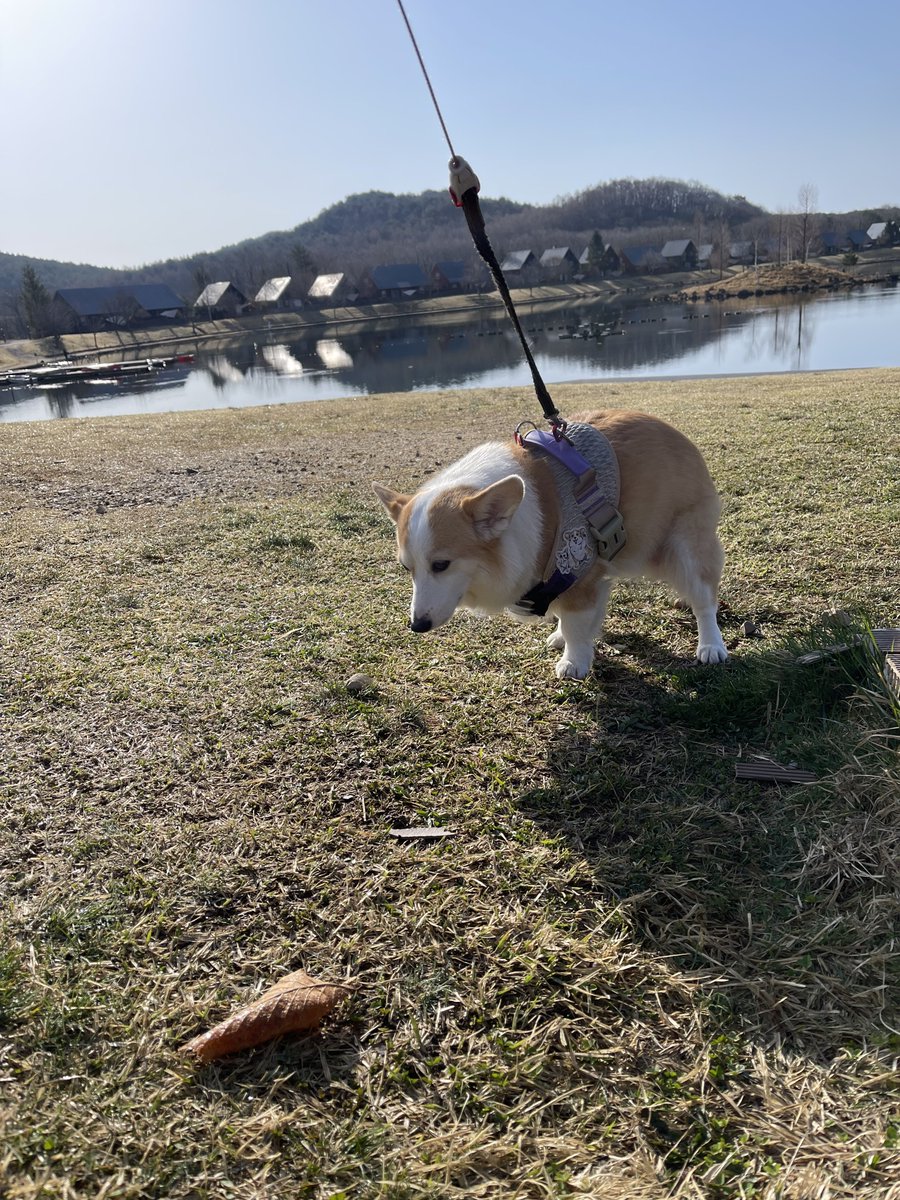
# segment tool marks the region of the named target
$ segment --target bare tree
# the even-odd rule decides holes
[[[803,183],[798,190],[799,213],[798,218],[798,226],[800,245],[800,257],[802,262],[807,262],[810,246],[816,231],[814,217],[818,203],[818,188],[813,183]]]

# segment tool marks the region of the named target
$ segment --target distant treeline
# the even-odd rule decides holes
[[[191,303],[209,281],[230,279],[250,296],[271,276],[341,272],[356,277],[375,266],[393,262],[418,262],[427,271],[435,261],[472,259],[474,252],[465,223],[445,192],[429,191],[413,196],[373,191],[351,196],[291,230],[273,232],[213,251],[127,269],[113,269],[0,253],[0,316],[13,310],[22,285],[23,269],[29,262],[50,294],[58,288],[152,282],[166,283]],[[578,254],[598,229],[606,242],[624,245],[689,237],[697,244],[759,235],[767,222],[784,221],[784,214],[770,214],[742,196],[727,196],[699,183],[653,178],[609,181],[543,206],[521,204],[505,198],[481,200],[491,239],[500,258],[514,250],[570,245]],[[900,208],[816,215],[819,226],[867,226],[874,221],[900,217]]]

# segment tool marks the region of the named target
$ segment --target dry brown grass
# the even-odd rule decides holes
[[[493,392],[398,396],[280,408],[4,427],[0,449],[3,631],[0,646],[0,883],[0,1193],[19,1200],[55,1197],[519,1197],[839,1199],[898,1195],[898,717],[863,651],[798,671],[792,654],[835,638],[822,610],[837,605],[877,624],[898,622],[896,393],[900,372],[556,388],[565,412],[606,404],[642,407],[674,420],[701,443],[725,497],[725,635],[737,654],[723,671],[692,666],[692,624],[654,587],[622,589],[596,674],[582,684],[558,684],[540,632],[463,618],[434,637],[415,639],[404,630],[407,582],[394,565],[390,531],[366,485],[371,476],[406,488],[483,437],[503,433],[534,407],[524,394]],[[294,1037],[199,1070],[176,1053],[183,1042],[294,967],[359,984],[351,1000],[318,1037]],[[735,782],[734,760],[753,751],[813,768],[821,783],[792,789]],[[442,844],[397,844],[390,826],[432,820],[455,831]],[[376,679],[375,695],[351,696],[343,682],[359,669]],[[740,640],[746,616],[763,626],[763,641]]]

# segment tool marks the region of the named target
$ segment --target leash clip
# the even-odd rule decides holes
[[[449,192],[455,206],[462,207],[462,198],[468,190],[474,188],[477,194],[480,190],[480,181],[466,160],[459,156],[455,156],[449,160],[450,178]]]
[[[519,422],[514,431],[514,441],[520,446],[525,446],[529,432],[539,433],[538,425],[529,420],[524,420]],[[553,438],[557,442],[564,441],[572,446],[571,440],[567,435],[567,422],[560,417],[548,418]],[[536,441],[540,441],[540,436]]]
[[[514,432],[514,442],[521,447],[525,447],[525,440],[529,431],[537,431],[537,427],[531,420],[522,420],[517,425]],[[527,430],[525,434],[521,432],[523,429]]]

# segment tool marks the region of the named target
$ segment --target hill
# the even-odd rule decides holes
[[[19,289],[23,265],[31,261],[49,291],[58,287],[160,281],[189,296],[207,280],[233,277],[249,289],[269,276],[306,270],[344,270],[352,273],[376,264],[393,261],[418,261],[424,264],[443,259],[468,257],[474,254],[465,223],[444,192],[431,190],[415,195],[371,191],[350,196],[290,230],[269,232],[217,250],[128,269],[114,269],[0,253],[0,293],[12,294]],[[586,242],[594,230],[628,232],[670,226],[686,226],[695,219],[724,219],[732,225],[765,213],[742,197],[729,197],[697,183],[659,179],[610,181],[542,206],[521,203],[505,198],[482,198],[482,205],[497,252],[533,244],[537,248],[569,240]]]

